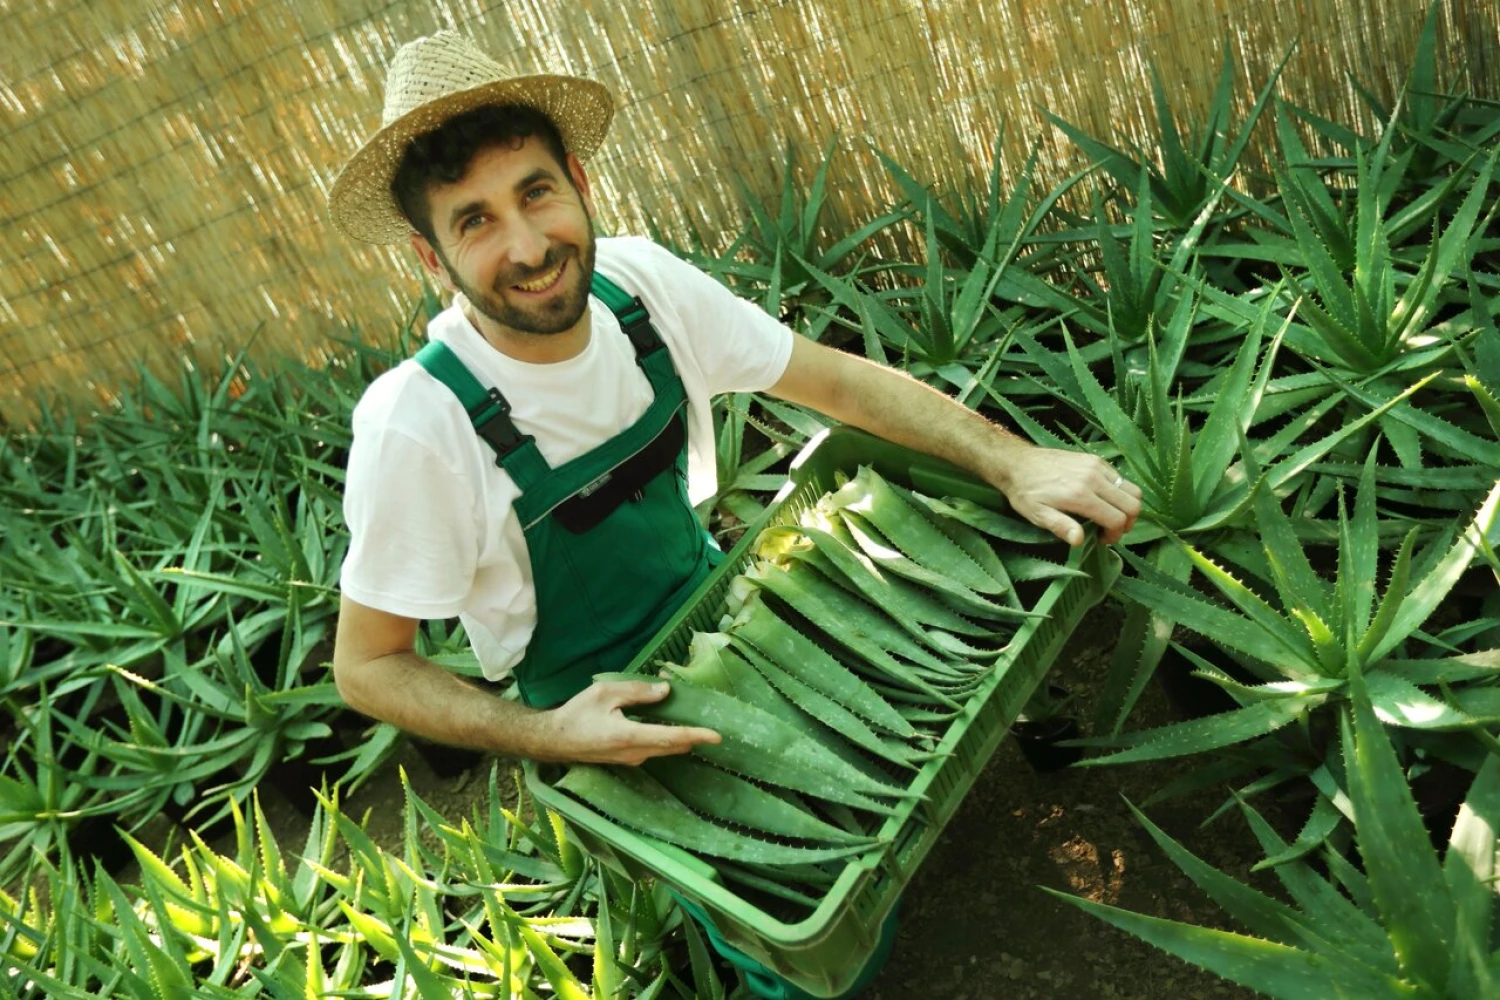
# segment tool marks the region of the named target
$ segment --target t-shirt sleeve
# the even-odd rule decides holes
[[[703,374],[709,395],[766,390],[781,378],[789,361],[795,333],[752,302],[742,299],[712,277],[656,244],[642,240],[667,291],[668,299],[683,321],[683,328]]]
[[[455,617],[460,611],[473,583],[480,545],[473,484],[432,450],[399,429],[362,421],[356,412],[344,499],[344,514],[352,538],[341,572],[341,590],[350,598],[369,607],[410,618],[431,619]]]

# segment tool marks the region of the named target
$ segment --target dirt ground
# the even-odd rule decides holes
[[[1232,929],[1226,918],[1160,852],[1127,810],[1125,797],[1139,804],[1184,768],[1179,764],[1077,769],[1038,776],[1029,768],[1012,740],[1004,742],[906,892],[895,950],[885,969],[862,996],[875,1000],[940,997],[949,1000],[1075,998],[1079,1000],[1240,1000],[1257,994],[1209,975],[1046,895],[1037,886],[1047,886],[1142,912]],[[1260,854],[1237,814],[1228,815],[1204,830],[1198,824],[1223,798],[1216,792],[1153,807],[1151,819],[1208,861],[1242,879]],[[1105,604],[1086,617],[1051,675],[1077,692],[1081,717],[1088,718],[1118,622],[1117,611]],[[424,800],[450,815],[464,815],[484,789],[488,764],[454,778],[438,778],[409,746],[399,757]],[[401,791],[392,766],[389,778],[377,777],[345,801],[345,808],[356,817],[369,809],[371,835],[393,849],[401,843]],[[1141,724],[1170,720],[1163,700],[1153,687],[1142,705]],[[288,828],[284,844],[299,836]]]

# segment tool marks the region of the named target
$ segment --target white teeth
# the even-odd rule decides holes
[[[564,265],[559,264],[555,269],[542,277],[531,282],[519,284],[514,286],[524,291],[535,292],[543,290],[550,286],[558,277]]]

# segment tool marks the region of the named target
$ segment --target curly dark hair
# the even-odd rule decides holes
[[[474,157],[484,149],[503,143],[517,149],[528,138],[537,137],[554,157],[571,185],[572,179],[567,170],[566,149],[559,131],[548,117],[532,107],[486,105],[453,117],[438,128],[413,138],[409,143],[391,184],[392,194],[409,223],[436,248],[437,244],[427,194],[433,183],[452,183],[462,178]]]

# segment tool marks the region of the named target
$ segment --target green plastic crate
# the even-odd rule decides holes
[[[946,755],[923,766],[910,787],[928,797],[926,802],[909,802],[878,831],[891,844],[885,853],[851,861],[811,915],[789,924],[746,900],[719,881],[714,868],[685,851],[623,827],[550,785],[547,779],[562,773],[554,766],[526,765],[528,783],[537,800],[565,818],[580,844],[601,861],[636,879],[650,877],[667,883],[706,911],[723,939],[814,996],[832,997],[848,990],[877,945],[881,924],[1087,609],[1101,599],[1119,572],[1120,560],[1112,551],[1091,541],[1069,553],[1069,563],[1088,575],[1053,580],[1026,605],[1049,616],[1023,621],[987,683],[972,695],[937,749]],[[832,488],[837,471],[852,475],[860,465],[869,465],[885,478],[933,496],[960,496],[999,510],[1004,498],[963,469],[850,428],[838,428],[817,435],[792,462],[787,483],[761,518],[692,597],[627,669],[645,673],[657,659],[684,663],[693,631],[716,631],[729,581],[751,563],[750,545],[761,529],[790,522]]]

